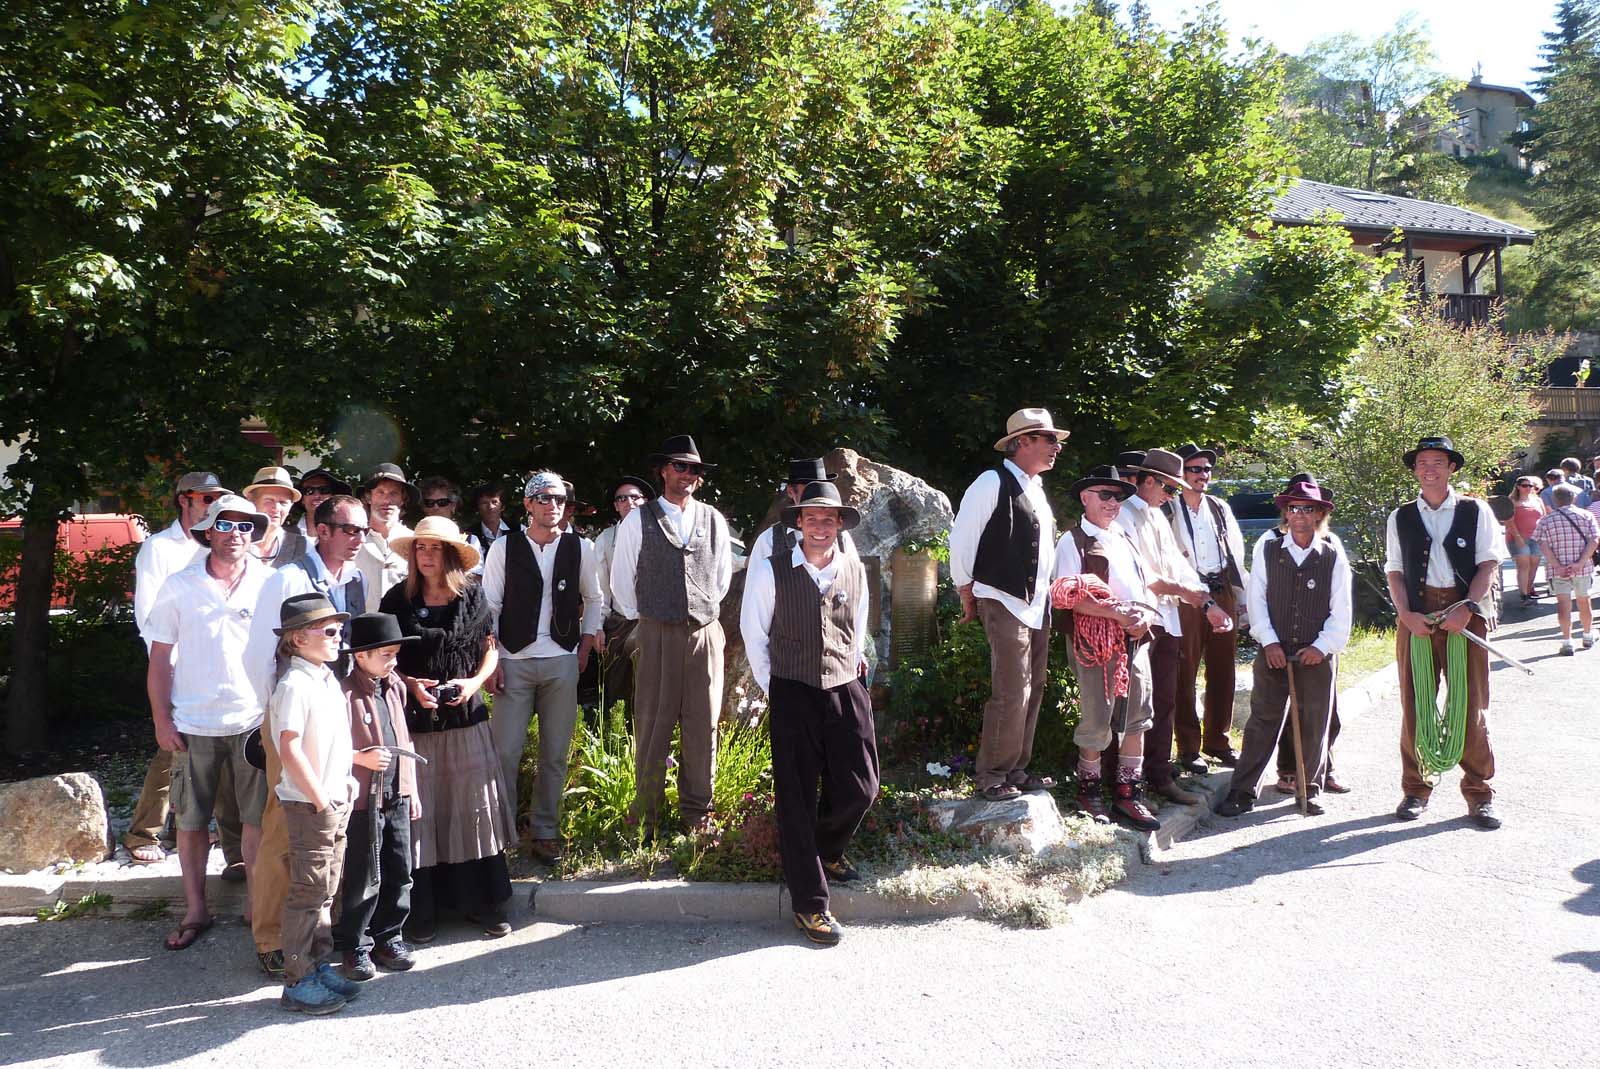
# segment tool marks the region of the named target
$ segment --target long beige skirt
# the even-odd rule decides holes
[[[416,868],[467,862],[495,855],[513,842],[516,833],[500,766],[487,720],[468,727],[415,735],[413,739],[416,750],[429,761],[418,769],[418,787],[423,816],[410,824]]]

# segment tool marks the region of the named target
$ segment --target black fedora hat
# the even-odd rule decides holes
[[[827,472],[823,458],[789,459],[786,484],[821,482],[832,482],[836,480],[836,474]]]
[[[709,470],[717,466],[703,460],[696,444],[691,435],[674,435],[667,439],[660,450],[647,458],[650,465],[657,466],[674,461],[695,464]]]
[[[1117,491],[1123,501],[1133,493],[1133,486],[1123,479],[1119,469],[1113,465],[1099,465],[1089,470],[1086,475],[1072,484],[1071,493],[1075,496],[1085,490],[1102,488]]]
[[[358,615],[350,619],[350,639],[349,652],[356,652],[388,646],[420,641],[420,636],[408,636],[401,633],[398,618],[391,614],[378,612]]]
[[[307,472],[299,478],[299,488],[304,494],[304,484],[308,481],[314,479],[321,479],[331,484],[332,492],[336,494],[349,495],[353,494],[353,488],[351,484],[328,469],[323,467],[318,467]]]
[[[848,530],[858,526],[861,517],[858,510],[843,503],[837,488],[832,482],[816,481],[807,484],[799,503],[786,506],[782,511],[782,522],[789,527],[798,528],[801,510],[809,508],[832,508],[840,510],[841,529]]]
[[[1413,469],[1417,455],[1425,451],[1440,451],[1445,453],[1458,470],[1464,467],[1464,456],[1455,449],[1451,437],[1443,435],[1422,437],[1415,448],[1403,454],[1403,462],[1408,469]]]
[[[607,497],[614,502],[617,495],[625,486],[631,486],[637,488],[647,500],[653,499],[657,496],[655,488],[649,481],[641,477],[629,475],[624,475],[617,480],[608,493]]]
[[[1208,460],[1211,464],[1215,465],[1219,456],[1215,450],[1207,448],[1202,448],[1193,443],[1187,443],[1178,447],[1175,451],[1186,465],[1191,459],[1198,457]]]
[[[1135,481],[1136,469],[1142,468],[1145,462],[1146,453],[1142,450],[1128,450],[1118,454],[1114,465],[1125,479],[1131,482]]]
[[[420,502],[420,493],[417,487],[407,480],[404,472],[398,465],[385,462],[377,465],[367,479],[359,486],[363,493],[368,492],[381,481],[391,481],[400,485],[405,491],[408,503],[414,506]]]
[[[280,626],[273,629],[274,633],[281,636],[288,632],[327,621],[343,624],[350,619],[350,614],[339,612],[326,595],[314,592],[289,596],[280,605]]]

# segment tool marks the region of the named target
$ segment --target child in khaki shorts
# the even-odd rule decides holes
[[[289,662],[272,695],[268,715],[283,770],[275,789],[288,827],[289,886],[284,905],[282,930],[285,980],[281,1003],[288,1010],[316,1014],[335,1013],[359,992],[358,986],[341,976],[326,959],[332,950],[331,905],[339,886],[345,848],[345,836],[356,785],[352,775],[352,743],[341,681],[330,666],[339,654],[342,626],[349,614],[339,613],[324,595],[313,593],[286,598],[281,607],[280,652]]]

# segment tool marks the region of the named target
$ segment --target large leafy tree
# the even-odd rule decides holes
[[[1434,151],[1436,133],[1456,119],[1452,99],[1462,84],[1438,71],[1431,39],[1413,15],[1405,15],[1390,30],[1368,41],[1347,33],[1316,41],[1303,55],[1286,60],[1286,95],[1278,124],[1294,152],[1294,163],[1306,178],[1347,186],[1448,202],[1460,201],[1468,176],[1461,164]]]
[[[306,41],[314,12],[310,3],[188,0],[40,2],[6,7],[0,26],[7,52],[0,66],[0,160],[0,397],[0,440],[20,444],[20,458],[6,470],[5,509],[24,515],[24,553],[17,593],[7,745],[22,750],[42,743],[48,722],[43,690],[55,523],[73,501],[147,475],[152,456],[174,466],[194,457],[225,471],[243,462],[239,425],[276,363],[260,342],[262,323],[288,306],[306,319],[306,261],[345,262],[327,251],[340,243],[336,224],[297,194],[297,177],[325,162],[284,91],[279,69]]]

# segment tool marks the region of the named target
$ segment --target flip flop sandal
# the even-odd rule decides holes
[[[1016,787],[1009,784],[997,784],[979,791],[978,796],[991,802],[1008,801],[1019,797],[1022,792]]]
[[[186,949],[196,941],[200,935],[212,928],[215,922],[215,918],[209,916],[204,922],[189,922],[181,924],[174,932],[169,934],[164,943],[165,948],[170,951],[178,951]],[[176,935],[177,939],[172,938]]]
[[[1280,794],[1292,795],[1296,793],[1295,782],[1295,775],[1283,774],[1279,776],[1274,788]]]
[[[132,863],[140,865],[155,864],[165,861],[166,853],[158,844],[148,844],[128,849],[129,856]]]

